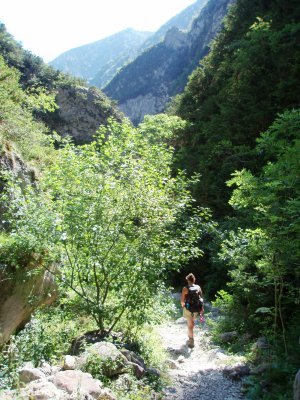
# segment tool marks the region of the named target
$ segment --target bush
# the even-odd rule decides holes
[[[0,389],[15,387],[18,383],[17,369],[27,362],[31,361],[35,366],[39,366],[40,362],[44,360],[51,363],[55,363],[59,362],[63,356],[69,352],[71,341],[78,335],[83,333],[82,329],[88,330],[92,325],[90,320],[81,318],[75,319],[67,314],[58,304],[56,307],[46,307],[37,311],[33,316],[30,322],[17,334],[11,337],[10,342],[4,346],[0,355]]]

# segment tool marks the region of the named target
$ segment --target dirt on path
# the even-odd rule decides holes
[[[163,346],[169,354],[168,364],[169,364],[168,374],[170,378],[170,383],[164,392],[163,400],[235,400],[244,398],[243,394],[241,381],[234,381],[225,377],[223,372],[229,367],[233,367],[245,363],[242,357],[227,355],[225,351],[220,348],[211,344],[209,329],[206,323],[201,324],[197,320],[195,328],[195,347],[191,350],[187,345],[187,332],[186,319],[180,318],[158,328],[158,332],[162,339]]]

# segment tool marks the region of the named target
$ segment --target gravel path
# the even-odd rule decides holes
[[[189,349],[187,345],[187,328],[185,319],[179,318],[178,320],[169,323],[160,327],[159,330],[163,343],[164,347],[169,353],[169,367],[168,374],[170,377],[170,384],[164,391],[164,400],[235,400],[243,398],[241,381],[231,381],[223,375],[224,368],[230,366],[230,367],[242,364],[244,360],[240,357],[234,357],[226,355],[224,351],[218,347],[211,345],[209,331],[205,323],[200,325],[197,321],[194,332],[195,334],[195,348]]]

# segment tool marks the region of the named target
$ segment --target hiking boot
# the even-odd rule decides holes
[[[193,348],[194,346],[194,338],[190,337],[188,339],[188,346],[189,348]]]

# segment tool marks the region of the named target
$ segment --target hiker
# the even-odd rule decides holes
[[[194,346],[194,329],[195,321],[198,316],[202,317],[204,311],[203,298],[202,290],[200,286],[195,284],[196,279],[193,273],[191,273],[186,276],[186,278],[188,285],[183,287],[181,297],[181,304],[183,308],[183,317],[187,320],[188,332],[188,346],[192,349]]]

